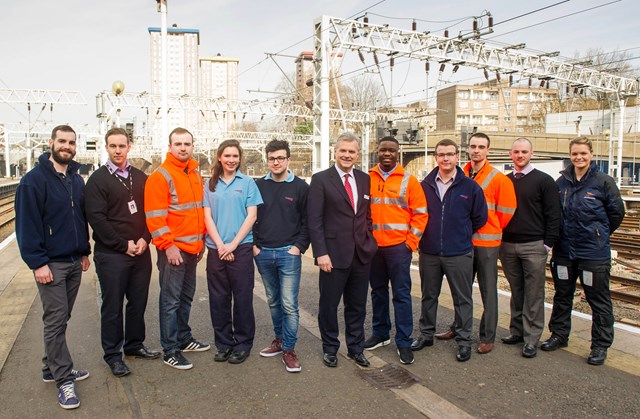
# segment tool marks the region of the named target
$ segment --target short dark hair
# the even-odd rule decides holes
[[[482,138],[487,140],[487,147],[490,147],[490,139],[488,135],[482,132],[475,132],[477,133],[473,133],[469,138],[469,141],[473,138],[475,137]]]
[[[127,144],[129,144],[130,143],[129,136],[126,130],[122,128],[118,127],[114,127],[110,129],[109,129],[105,135],[104,140],[105,138],[105,144],[108,144],[108,141],[107,141],[110,136],[119,135],[124,135],[127,139]]]
[[[70,132],[74,134],[77,138],[77,135],[73,128],[68,125],[59,125],[55,127],[52,129],[51,139],[55,140],[57,135],[58,130],[59,131],[66,132]]]
[[[587,145],[589,148],[590,152],[593,152],[592,142],[591,141],[588,137],[584,136],[581,136],[574,138],[570,141],[569,146],[570,151],[572,149],[570,148],[574,145]]]
[[[181,127],[176,127],[178,128],[173,129],[169,135],[169,143],[171,146],[171,137],[175,134],[189,134],[191,137],[192,141],[194,141],[194,138],[192,133],[186,129]]]
[[[281,150],[285,150],[286,152],[286,157],[289,158],[290,156],[290,149],[288,141],[275,139],[271,141],[265,146],[265,155],[268,156],[268,152],[269,153]]]
[[[447,138],[440,140],[436,145],[434,149],[435,150],[437,150],[438,147],[443,146],[443,147],[450,146],[454,146],[455,148],[456,153],[457,155],[459,151],[458,146],[458,144],[454,141],[450,139],[445,139]]]
[[[391,136],[386,136],[378,140],[378,145],[382,144],[381,143],[386,141],[393,142],[397,145],[399,146],[399,142],[395,137]]]

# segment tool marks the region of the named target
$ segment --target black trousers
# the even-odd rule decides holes
[[[571,326],[571,314],[576,286],[576,280],[579,278],[592,312],[591,347],[607,348],[611,346],[614,336],[614,319],[609,285],[610,271],[610,259],[604,260],[572,260],[554,257],[551,261],[551,270],[554,281],[555,292],[553,308],[549,326],[551,332],[561,338],[564,342],[568,342]]]
[[[94,257],[96,271],[100,284],[102,296],[101,317],[101,340],[104,353],[104,360],[110,365],[115,362],[122,360],[122,349],[126,353],[142,348],[145,337],[145,324],[144,317],[147,304],[152,265],[150,253],[148,249],[144,254],[134,257],[124,254],[100,252],[95,252]],[[125,296],[127,301],[126,306],[126,317],[123,313]]]
[[[339,336],[339,326],[337,312],[342,297],[344,305],[345,339],[349,353],[359,353],[364,351],[364,325],[371,264],[363,264],[355,257],[350,267],[346,269],[334,269],[330,272],[319,271],[319,288],[320,292],[318,318],[319,327],[322,339],[323,353],[336,353],[340,347]]]

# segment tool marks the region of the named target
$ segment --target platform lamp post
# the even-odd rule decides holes
[[[168,126],[168,89],[167,66],[168,56],[167,39],[168,35],[167,30],[167,0],[156,0],[157,6],[157,10],[161,15],[161,138],[153,141],[154,148],[166,143],[168,140],[169,131]],[[160,153],[161,157],[161,161],[164,161],[166,153]]]

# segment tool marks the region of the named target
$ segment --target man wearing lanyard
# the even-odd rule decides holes
[[[130,144],[127,132],[121,128],[113,128],[106,133],[105,138],[108,161],[91,175],[87,182],[85,206],[88,221],[92,227],[95,244],[94,260],[102,294],[101,319],[101,339],[105,360],[116,377],[128,375],[131,371],[123,361],[122,349],[127,356],[144,359],[154,359],[160,356],[159,352],[149,350],[144,346],[145,334],[145,316],[152,265],[148,247],[151,237],[145,222],[144,203],[144,189],[147,177],[143,172],[132,166],[127,160]],[[125,296],[127,300],[126,309],[126,321],[124,321],[123,308]]]

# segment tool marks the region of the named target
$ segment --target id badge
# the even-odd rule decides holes
[[[136,204],[134,200],[132,200],[128,202],[128,207],[130,211],[131,214],[134,214],[138,212]]]

